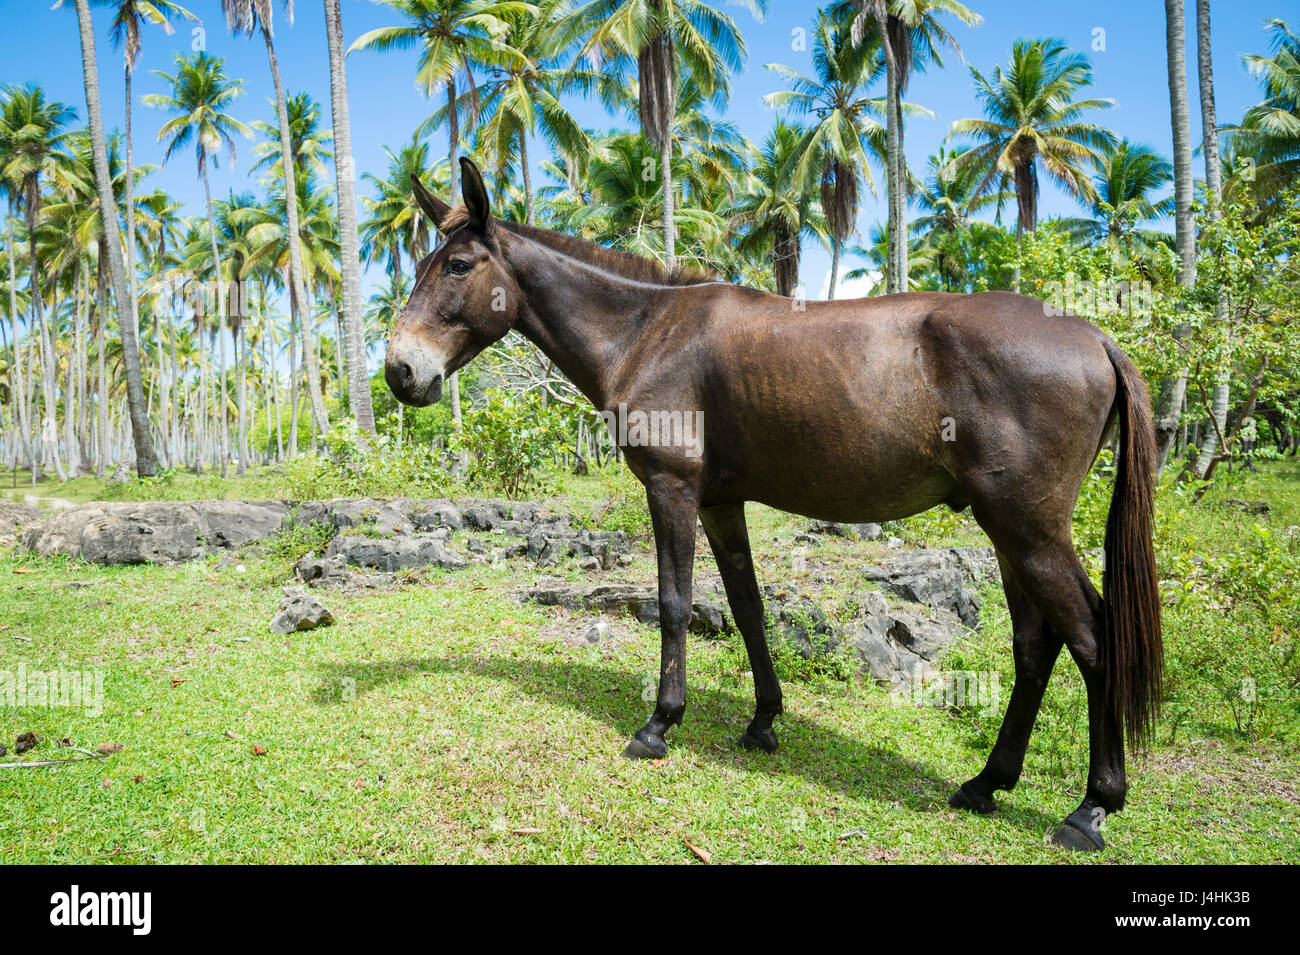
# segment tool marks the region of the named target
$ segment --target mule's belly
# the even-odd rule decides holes
[[[903,518],[942,504],[960,507],[966,504],[953,478],[922,440],[899,440],[896,434],[879,433],[864,424],[855,441],[827,440],[824,434],[777,433],[774,440],[762,441],[752,434],[731,451],[705,496],[705,503],[756,501],[775,508],[816,519],[846,522],[880,522]]]

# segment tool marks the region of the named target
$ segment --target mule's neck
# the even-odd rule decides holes
[[[522,311],[515,327],[553,361],[598,409],[606,409],[615,366],[638,338],[648,317],[672,288],[635,281],[567,255],[531,239],[500,228],[498,241],[529,306]]]

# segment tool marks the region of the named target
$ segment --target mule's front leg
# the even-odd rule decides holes
[[[686,638],[691,612],[697,493],[687,482],[670,475],[655,475],[646,481],[648,500],[656,544],[658,563],[658,590],[661,636],[661,667],[656,708],[643,728],[636,733],[623,753],[627,758],[661,758],[668,752],[664,735],[669,728],[681,723],[685,707],[686,678],[685,674]]]

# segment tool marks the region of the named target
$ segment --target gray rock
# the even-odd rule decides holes
[[[591,622],[586,629],[584,633],[584,639],[586,643],[593,645],[603,642],[610,637],[610,627],[608,622],[602,617]]]
[[[291,587],[284,589],[279,613],[271,620],[269,627],[272,633],[283,634],[309,630],[334,624],[334,617],[317,598],[309,594],[301,587]]]
[[[942,652],[965,632],[956,619],[943,613],[930,617],[912,609],[891,608],[883,595],[877,592],[866,594],[864,613],[845,629],[844,639],[865,671],[875,678],[894,685],[919,678],[924,680],[933,674]]]
[[[414,533],[416,529],[411,517],[412,503],[409,499],[357,499],[333,499],[322,503],[328,515],[329,523],[340,533],[351,530],[371,529],[379,535],[402,535]]]
[[[890,557],[884,564],[867,568],[864,575],[867,579],[880,584],[888,591],[908,601],[954,614],[968,627],[976,627],[979,619],[979,594],[970,584],[974,576],[968,568],[975,566],[973,556],[959,554],[950,549],[928,548],[902,552]]]
[[[556,578],[545,578],[523,597],[547,606],[561,606],[576,612],[594,612],[608,616],[626,614],[647,625],[657,624],[659,620],[658,589],[627,584],[603,584],[590,587],[573,587]],[[707,635],[724,632],[730,627],[730,617],[719,603],[707,598],[696,598],[693,602],[690,630]]]
[[[770,644],[793,643],[806,660],[836,652],[839,646],[838,635],[819,606],[790,588],[777,585],[764,586],[765,606],[770,622],[766,635]]]
[[[439,527],[447,527],[457,531],[464,526],[464,521],[460,510],[449,501],[439,500],[424,503],[415,507],[412,512],[411,519],[416,528],[421,531],[430,531]]]
[[[280,530],[289,509],[285,502],[200,501],[188,502],[93,503],[57,514],[40,526],[28,529],[22,536],[22,547],[41,556],[64,555],[99,564],[168,564],[197,559],[211,553],[271,537]]]
[[[467,561],[447,546],[444,534],[431,533],[395,538],[340,537],[331,542],[326,552],[327,558],[342,554],[349,564],[376,569],[388,573],[434,566],[455,570],[465,568]]]
[[[807,533],[847,538],[856,538],[864,540],[878,540],[882,535],[882,529],[880,525],[875,523],[867,523],[849,524],[827,521],[815,521],[808,529]]]
[[[44,516],[38,508],[27,503],[7,502],[0,502],[0,544],[13,543],[24,530],[36,528],[44,521]]]

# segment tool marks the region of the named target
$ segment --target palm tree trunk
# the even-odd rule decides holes
[[[29,199],[27,220],[29,247],[29,257],[32,264],[30,281],[32,303],[40,342],[42,419],[40,434],[41,455],[43,466],[52,467],[60,481],[67,481],[67,476],[58,453],[56,415],[55,364],[51,337],[44,313],[38,261],[35,248],[36,222],[39,199],[38,195]]]
[[[1210,11],[1208,0],[1196,0],[1197,26],[1198,79],[1202,124],[1203,148],[1210,219],[1215,220],[1221,218],[1221,179],[1219,161],[1218,137],[1212,65]],[[1231,375],[1230,368],[1225,366],[1217,379],[1211,401],[1211,410],[1218,428],[1212,428],[1195,466],[1195,475],[1204,480],[1212,473],[1212,464],[1219,449],[1219,436],[1225,427],[1230,394]],[[1223,322],[1227,315],[1226,298],[1220,293],[1216,306],[1216,321]]]
[[[526,224],[535,226],[534,198],[533,194],[527,147],[527,134],[525,129],[520,131],[520,156],[525,197]]]
[[[103,213],[110,274],[112,279],[121,332],[129,409],[136,454],[137,473],[144,477],[156,473],[157,465],[143,389],[138,342],[138,324],[133,282],[128,275],[117,230],[107,225],[116,217]],[[101,210],[116,210],[109,169],[100,105],[93,28],[89,10],[89,0],[76,0],[81,39],[83,71],[96,184]],[[133,224],[134,218],[128,205],[128,216]]]
[[[668,120],[668,126],[660,142],[660,164],[663,187],[663,215],[662,222],[665,258],[665,266],[670,272],[675,269],[677,263],[675,249],[676,238],[673,181],[671,166],[672,153],[671,114]]]
[[[95,473],[97,478],[104,478],[107,470],[107,454],[109,443],[109,391],[106,379],[106,326],[108,314],[106,249],[101,242],[96,274],[96,305],[97,317],[95,333],[97,355],[96,360],[96,460]]]
[[[301,253],[295,172],[285,94],[268,21],[260,19],[275,91],[286,199],[291,290],[306,318],[306,280]],[[304,346],[304,360],[307,370],[307,387],[314,421],[319,432],[323,435],[328,432],[329,425],[310,337],[310,322],[305,320],[301,322]]]
[[[375,428],[366,357],[364,318],[361,297],[359,245],[355,192],[355,168],[352,154],[345,60],[343,50],[339,0],[324,0],[327,38],[329,51],[332,116],[333,122],[340,246],[342,297],[341,313],[346,344],[349,408],[362,433],[374,434]]]
[[[828,300],[834,300],[835,298],[839,275],[841,248],[841,241],[838,236],[832,235],[832,264],[830,282],[827,296]]]
[[[202,172],[209,232],[210,249],[213,265],[213,295],[216,311],[215,333],[218,340],[219,361],[218,413],[220,421],[220,467],[222,478],[228,475],[229,435],[226,408],[226,379],[225,314],[226,298],[217,233],[206,163]]]
[[[13,209],[11,204],[10,215],[6,217],[7,248],[9,253],[10,278],[8,290],[9,311],[13,337],[13,365],[15,417],[18,443],[27,453],[29,458],[32,445],[31,419],[27,413],[26,384],[25,371],[23,365],[16,291],[17,281],[17,251],[13,231]],[[15,450],[15,469],[17,466],[17,450]]]
[[[246,333],[247,315],[245,314],[239,325],[235,341],[237,374],[237,433],[239,456],[236,473],[242,477],[247,471],[248,452],[246,418],[246,375],[247,353]]]
[[[1192,200],[1193,179],[1187,97],[1186,71],[1184,58],[1185,30],[1183,0],[1165,0],[1167,67],[1173,138],[1173,158],[1175,177],[1175,215],[1176,245],[1180,259],[1179,282],[1190,289],[1195,283],[1195,242]],[[1182,369],[1163,380],[1154,413],[1157,442],[1157,466],[1161,471],[1166,466],[1176,433],[1187,380],[1187,369]],[[1185,325],[1174,329],[1174,338],[1184,338],[1191,332]]]
[[[887,230],[886,293],[891,294],[900,291],[900,262],[898,249],[901,232],[898,171],[899,133],[895,110],[899,94],[897,58],[891,42],[888,27],[888,16],[884,0],[874,0],[872,7],[881,41],[881,48],[885,63],[886,81],[886,148]]]

